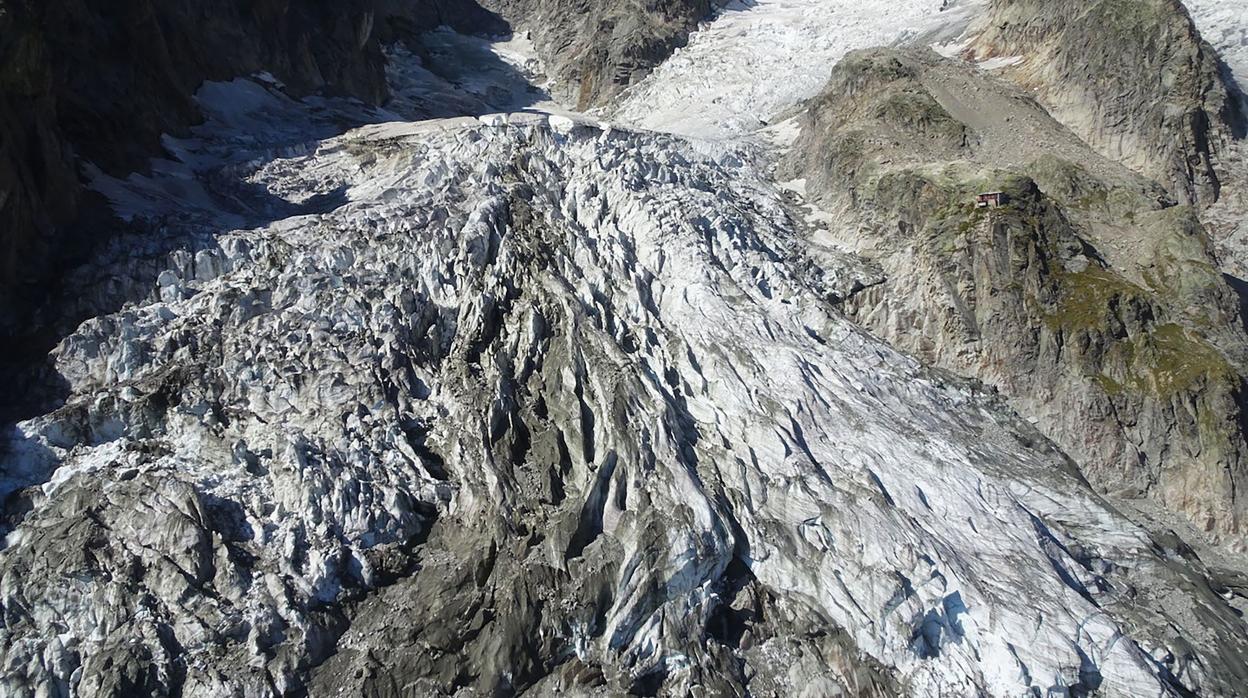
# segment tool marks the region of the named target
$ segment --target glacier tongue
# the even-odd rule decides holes
[[[835,314],[807,256],[797,220],[750,146],[699,142],[561,117],[515,114],[361,128],[254,167],[245,184],[274,202],[323,204],[307,213],[205,239],[172,255],[141,301],[79,326],[54,352],[71,397],[62,409],[19,425],[12,438],[27,469],[60,467],[44,487],[24,492],[30,504],[0,560],[5,687],[110,676],[99,667],[150,665],[133,686],[179,686],[187,695],[294,690],[309,680],[316,695],[382,678],[416,691],[552,689],[557,666],[590,666],[605,685],[623,687],[657,674],[673,696],[725,683],[811,696],[863,690],[857,670],[869,666],[882,691],[924,695],[1177,695],[1186,690],[1228,696],[1244,684],[1248,655],[1243,623],[1183,544],[1153,537],[1094,494],[1065,457],[977,385],[917,365]],[[742,584],[771,600],[766,612],[742,613],[747,634],[715,632]]]

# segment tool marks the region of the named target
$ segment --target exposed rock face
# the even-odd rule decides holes
[[[563,101],[580,109],[602,105],[630,84],[639,80],[686,41],[690,32],[722,1],[715,0],[555,0],[486,0],[483,4],[496,9],[515,26],[529,31],[556,82],[556,93]]]
[[[1245,120],[1239,102],[1231,97],[1215,51],[1201,38],[1180,0],[994,0],[985,11],[977,36],[965,54],[974,59],[1021,57],[1021,62],[1002,71],[1005,75],[1034,92],[1049,111],[1097,150],[1159,181],[1183,202],[1209,204],[1219,197],[1218,159],[1233,138],[1244,136]]]
[[[874,50],[851,55],[837,67],[827,89],[806,113],[794,158],[810,192],[860,230],[840,238],[883,266],[889,281],[850,298],[846,310],[874,332],[924,359],[993,384],[1080,464],[1089,478],[1101,488],[1148,496],[1190,517],[1201,529],[1235,535],[1248,524],[1244,424],[1244,338],[1237,296],[1216,270],[1207,239],[1190,206],[1165,206],[1161,189],[1091,152],[1023,93],[972,68],[925,51]],[[1008,198],[1001,208],[975,208],[976,193],[1003,189]]]

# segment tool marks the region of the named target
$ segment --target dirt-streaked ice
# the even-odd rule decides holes
[[[531,114],[503,118],[370,126],[262,166],[246,181],[290,205],[337,191],[332,209],[223,234],[191,256],[180,254],[142,301],[123,312],[86,323],[56,349],[57,367],[70,385],[72,407],[21,425],[24,440],[62,460],[52,494],[37,502],[4,558],[12,567],[62,541],[32,532],[96,489],[108,521],[139,487],[179,492],[252,533],[229,544],[247,555],[213,556],[213,544],[180,552],[179,565],[214,579],[237,604],[197,612],[203,624],[258,623],[277,612],[301,632],[256,641],[252,653],[312,651],[316,607],[374,587],[377,551],[415,535],[434,517],[443,528],[508,518],[529,494],[514,472],[550,466],[533,446],[526,461],[492,448],[514,430],[558,433],[569,449],[562,472],[563,505],[549,505],[548,541],[525,564],[554,566],[572,576],[559,595],[598,582],[578,560],[604,560],[610,599],[589,626],[568,606],[566,643],[586,662],[633,673],[664,667],[675,687],[703,660],[703,629],[734,559],[781,601],[845,630],[856,649],[889,668],[913,695],[1099,690],[1105,696],[1172,696],[1174,683],[1215,693],[1227,688],[1218,653],[1247,657],[1241,621],[1192,566],[1095,495],[1066,459],[990,394],[903,357],[832,312],[810,272],[791,213],[748,150]],[[3,630],[12,661],[53,628],[79,591],[74,582],[23,591],[32,622]],[[183,587],[154,589],[160,613],[183,614]],[[73,625],[77,653],[105,652],[111,641]],[[163,539],[117,537],[141,559]],[[215,636],[191,633],[178,639],[193,653]],[[368,638],[346,639],[337,651],[368,651]],[[602,496],[610,503],[588,522],[583,508]],[[259,581],[283,594],[257,597],[246,590]],[[543,401],[539,415],[515,400],[522,393]],[[411,446],[410,425],[421,425],[423,451]],[[216,676],[211,662],[190,670]]]
[[[119,206],[164,215],[160,234],[80,272],[85,294],[128,298],[121,309],[83,323],[53,354],[70,396],[65,407],[23,423],[9,436],[26,484],[42,483],[0,557],[3,607],[22,611],[0,627],[5,685],[65,685],[90,662],[146,661],[155,676],[180,676],[186,695],[257,694],[339,686],[411,658],[471,662],[482,687],[510,686],[512,656],[549,651],[543,662],[595,666],[612,686],[661,674],[673,695],[690,694],[732,669],[785,695],[833,695],[851,685],[846,667],[870,667],[909,695],[1230,696],[1248,680],[1245,623],[1198,559],[1176,538],[1150,535],[1093,492],[1068,459],[982,387],[921,366],[858,329],[832,309],[830,279],[860,271],[811,264],[803,224],[752,145],[615,127],[570,115],[484,113],[479,117],[407,123],[370,112],[346,135],[240,146],[239,133],[182,144],[184,160],[148,178],[97,181]],[[640,125],[701,136],[737,136],[815,91],[839,54],[940,25],[938,0],[863,3],[790,1],[732,8],[630,94],[618,116]],[[733,643],[711,629],[743,583],[770,599],[756,638]],[[228,120],[298,107],[237,84],[255,99]],[[411,691],[432,690],[442,664],[400,678]],[[180,199],[177,178],[194,180],[202,192]],[[422,611],[395,623],[392,600]]]

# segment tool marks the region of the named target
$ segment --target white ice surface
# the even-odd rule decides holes
[[[444,27],[420,37],[425,54],[423,59],[397,45],[388,50],[389,63],[388,68],[393,97],[389,109],[408,118],[446,117],[458,113],[480,113],[484,105],[494,112],[523,110],[559,113],[563,108],[548,95],[549,82],[530,40],[519,35],[493,40],[464,35]]]
[[[835,63],[849,51],[917,39],[940,40],[942,27],[964,25],[974,3],[957,3],[942,13],[942,0],[762,0],[750,5],[736,0],[692,36],[688,44],[627,92],[614,116],[620,120],[644,128],[698,137],[725,137],[755,131],[782,111],[816,94],[826,81]]]
[[[489,321],[492,290],[525,278],[525,295],[570,313],[568,343],[606,352],[589,370],[584,399],[595,414],[611,414],[617,375],[628,375],[638,397],[628,416],[656,445],[656,466],[629,462],[628,492],[647,492],[649,505],[628,504],[633,517],[663,516],[669,549],[643,551],[632,518],[603,529],[627,551],[605,627],[583,650],[598,659],[625,656],[679,668],[687,639],[666,625],[700,605],[744,534],[752,574],[780,595],[809,603],[871,657],[892,668],[911,694],[1017,696],[1093,683],[1104,696],[1169,696],[1158,657],[1176,656],[1189,609],[1162,604],[1153,589],[1186,588],[1201,579],[1181,562],[1169,563],[1148,534],[1104,502],[1029,428],[969,384],[924,369],[828,310],[821,291],[805,281],[799,236],[763,163],[745,145],[594,126],[561,117],[524,113],[364,127],[255,169],[246,182],[294,205],[331,190],[344,192],[336,209],[219,235],[193,270],[172,265],[146,302],[112,317],[86,323],[56,350],[57,364],[76,396],[105,396],[126,384],[141,385],[179,362],[179,337],[203,337],[207,355],[229,357],[218,369],[237,438],[277,455],[269,479],[256,479],[210,448],[202,410],[188,404],[167,430],[165,466],[214,496],[236,500],[271,540],[294,541],[303,516],[324,516],[354,549],[401,538],[405,519],[386,503],[420,498],[468,521],[490,515],[489,462],[475,434],[490,412],[456,388],[458,357]],[[415,349],[408,327],[427,307],[454,309],[450,359],[412,368],[427,395],[403,392],[403,408],[427,420],[457,479],[444,500],[402,455],[397,426],[343,432],[359,405],[379,401],[378,371]],[[111,461],[116,451],[63,445],[56,414],[21,425],[28,440],[67,459],[52,488]],[[307,597],[333,599],[342,573],[332,564],[285,572],[290,551],[260,541],[257,555]],[[681,402],[696,428],[696,478],[680,456],[680,434],[667,427],[664,375],[679,375]],[[529,204],[544,223],[534,241],[508,223],[509,178],[540,194]],[[293,445],[350,443],[361,438],[355,465],[304,458]],[[502,322],[524,356],[533,311],[526,296]],[[332,560],[347,555],[331,535],[307,559]],[[637,615],[644,589],[663,589],[660,608]],[[731,500],[740,535],[723,521],[715,492]],[[630,355],[618,348],[624,336],[654,337]],[[600,425],[593,440],[604,448],[623,435]],[[526,272],[530,244],[551,258]],[[1182,678],[1192,686],[1205,680],[1195,661]],[[368,499],[354,498],[358,482],[369,483]]]
[[[1003,57],[999,56],[982,61],[977,64],[981,69],[988,70],[997,70],[1019,64],[1024,60],[1024,56],[1015,56]]]

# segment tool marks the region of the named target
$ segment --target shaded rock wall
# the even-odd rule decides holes
[[[56,120],[56,101],[53,89],[54,77],[47,46],[28,8],[16,4],[0,15],[0,301],[6,300],[6,292],[33,258],[44,258],[55,226],[66,223],[77,203],[77,184],[70,151]]]

